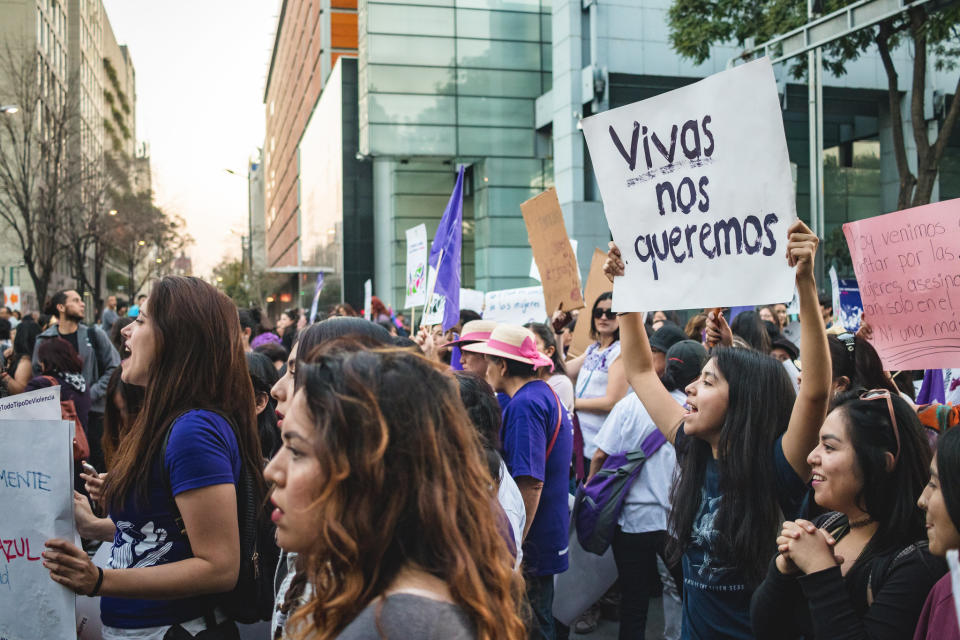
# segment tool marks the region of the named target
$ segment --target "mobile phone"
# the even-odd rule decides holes
[[[98,474],[97,470],[90,464],[86,460],[81,461],[81,465],[88,474],[92,475],[97,476]]]

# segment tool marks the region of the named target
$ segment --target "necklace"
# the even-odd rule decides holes
[[[861,528],[866,526],[874,521],[872,517],[868,515],[864,518],[859,520],[853,521],[848,521],[848,526],[852,529]]]

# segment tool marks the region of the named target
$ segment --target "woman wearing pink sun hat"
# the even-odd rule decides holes
[[[537,350],[535,336],[529,329],[502,324],[495,327],[487,340],[463,346],[464,351],[485,355],[487,363],[486,378],[496,391],[506,393],[511,399],[505,410],[500,434],[504,459],[522,494],[527,516],[523,544],[523,566],[529,599],[542,637],[555,638],[552,612],[554,575],[568,570],[569,511],[567,502],[569,467],[572,450],[572,427],[566,412],[551,387],[537,376],[536,368],[552,366],[552,361]]]

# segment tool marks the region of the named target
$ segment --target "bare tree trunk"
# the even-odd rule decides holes
[[[893,139],[893,147],[899,178],[899,184],[897,210],[908,208],[917,180],[910,170],[907,158],[904,138],[900,94],[898,87],[898,75],[890,53],[889,40],[892,35],[888,23],[881,23],[878,33],[877,43],[888,81],[888,98]]]

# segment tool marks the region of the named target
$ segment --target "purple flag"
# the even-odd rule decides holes
[[[919,392],[916,399],[916,405],[922,405],[937,402],[941,404],[945,402],[945,389],[944,384],[943,371],[939,369],[929,369],[924,371],[923,381]]]
[[[441,220],[432,244],[428,260],[429,265],[436,270],[436,279],[433,292],[445,296],[445,305],[442,326],[445,331],[459,323],[461,274],[463,188],[464,166],[460,165],[457,181]]]

